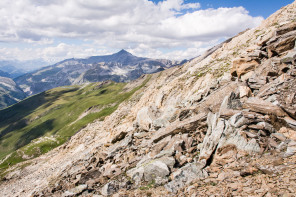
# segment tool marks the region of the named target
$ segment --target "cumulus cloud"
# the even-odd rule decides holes
[[[114,51],[121,48],[129,49],[134,52],[143,51],[135,55],[142,55],[146,56],[154,54],[158,57],[173,57],[179,59],[197,56],[200,51],[208,47],[216,41],[222,38],[230,37],[247,28],[256,26],[264,19],[261,17],[253,17],[248,14],[248,11],[241,7],[210,9],[202,9],[202,5],[198,3],[185,3],[184,0],[170,0],[162,1],[156,4],[147,0],[95,0],[97,1],[89,0],[16,0],[12,1],[6,0],[1,0],[0,3],[0,42],[9,43],[35,43],[45,46],[24,51],[24,49],[6,48],[10,54],[14,53],[18,56],[17,50],[22,50],[23,54],[29,53],[35,50],[44,58],[67,58],[72,55],[85,56],[94,55],[91,53],[87,54],[86,47],[79,44],[67,45],[60,43],[53,43],[57,39],[61,40],[66,39],[87,40],[93,43],[88,50],[94,52],[102,52],[101,48],[107,51]],[[170,49],[166,55],[163,49]]]
[[[6,47],[0,48],[0,60],[22,60],[22,61],[38,59],[42,59],[49,64],[55,63],[64,59],[73,58],[82,58],[90,56],[101,55],[111,54],[113,52],[105,48],[96,48],[92,45],[80,45],[61,43],[57,45],[41,48],[27,48],[21,49],[16,47],[8,48]]]

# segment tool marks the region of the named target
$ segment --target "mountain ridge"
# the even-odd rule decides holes
[[[0,109],[2,109],[14,104],[18,102],[26,97],[26,95],[22,90],[20,87],[18,87],[16,83],[11,78],[5,77],[0,76]]]
[[[178,62],[174,61],[160,59],[156,60],[148,58],[137,57],[122,49],[122,50],[112,55],[98,56],[93,56],[86,58],[77,59],[75,58],[67,59],[52,65],[43,68],[31,73],[20,76],[15,79],[16,82],[29,96],[55,87],[67,85],[72,85],[95,82],[110,80],[117,82],[124,82],[136,79],[143,74],[155,73],[173,66],[178,65]]]

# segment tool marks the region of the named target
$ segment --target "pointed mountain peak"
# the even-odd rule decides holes
[[[127,51],[123,49],[121,50],[117,53],[115,54],[121,55],[125,55],[123,54],[129,55],[133,55]]]

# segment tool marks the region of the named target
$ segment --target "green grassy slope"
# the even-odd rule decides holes
[[[101,119],[115,111],[120,103],[127,99],[137,90],[146,84],[149,79],[148,77],[141,85],[128,92],[124,91],[125,83],[110,83],[103,85],[99,83],[90,84],[84,87],[78,86],[69,86],[56,88],[28,98],[25,100],[10,107],[0,111],[0,171],[14,164],[40,155],[62,144],[66,141],[73,135],[89,123],[97,119]]]

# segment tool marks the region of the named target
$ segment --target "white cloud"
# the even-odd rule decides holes
[[[184,3],[184,1],[182,0],[171,0],[167,1],[159,2],[160,9],[163,11],[172,10],[180,11],[186,9],[195,9],[200,8],[200,4],[198,3]]]
[[[110,54],[114,52],[104,48],[96,48],[92,45],[78,45],[61,43],[56,46],[53,46],[41,48],[30,48],[20,49],[16,47],[12,48],[0,48],[0,60],[21,60],[23,61],[37,59],[41,58],[42,59],[50,64],[51,64],[55,63],[64,59],[73,58],[82,58],[90,56]]]
[[[31,57],[38,55],[43,58],[48,58],[60,60],[72,56],[89,56],[96,52],[106,52],[115,51],[121,48],[129,49],[135,52],[143,50],[143,45],[146,51],[135,55],[139,55],[156,54],[152,57],[171,57],[179,59],[192,57],[191,55],[197,56],[201,49],[209,47],[209,42],[213,44],[213,41],[223,38],[230,37],[247,28],[256,26],[264,19],[261,17],[253,17],[242,7],[211,9],[202,10],[200,3],[185,3],[184,0],[167,0],[156,4],[147,0],[70,0],[16,0],[12,1],[8,0],[0,0],[0,42],[9,43],[28,43],[27,49],[20,49],[8,47],[2,47],[1,51],[6,51],[11,56],[15,55],[16,58],[25,59]],[[82,40],[87,40],[94,43],[88,48],[79,44],[74,44],[54,43],[54,40],[61,40],[68,38],[84,41]],[[31,48],[32,43],[36,43],[42,46]],[[170,52],[164,55],[163,48],[167,48]]]

